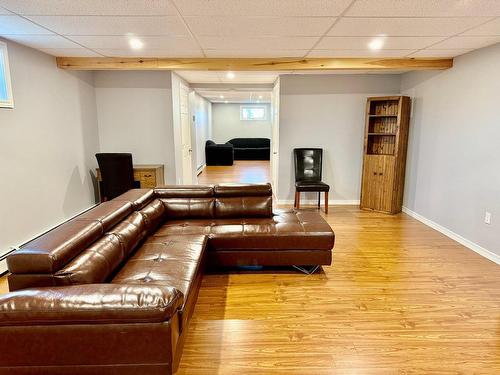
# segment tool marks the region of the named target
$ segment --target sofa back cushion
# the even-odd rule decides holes
[[[269,148],[270,146],[270,139],[268,138],[234,138],[230,140],[227,142],[231,144],[236,148]]]
[[[60,269],[83,250],[103,235],[103,227],[100,221],[73,219],[59,226],[45,234],[29,242],[11,254],[7,259],[9,271],[13,273],[54,273]]]
[[[211,185],[190,185],[178,186],[174,185],[155,189],[155,195],[164,205],[166,212],[166,216],[168,220],[181,219],[209,219],[214,217],[215,198],[214,197],[214,187]]]
[[[158,226],[166,219],[166,211],[165,206],[159,199],[155,199],[149,204],[139,212],[144,218],[145,222],[145,226],[147,234],[150,234],[155,231]]]
[[[124,250],[118,236],[114,234],[107,234],[81,253],[63,268],[54,275],[57,285],[85,284],[94,283],[103,283],[118,267],[125,258]]]
[[[165,206],[167,217],[172,220],[179,219],[209,219],[214,217],[214,211],[215,203],[214,198],[170,198],[161,200]]]
[[[268,218],[272,216],[272,197],[251,197],[238,197],[216,198],[215,212],[215,216],[217,219],[228,218],[256,218],[254,217]]]
[[[270,184],[221,184],[214,187],[214,193],[216,198],[215,207],[215,218],[235,218],[272,217],[272,190]]]
[[[156,199],[141,210],[132,214],[82,252],[63,268],[55,274],[55,280],[57,285],[63,285],[97,283],[105,282],[120,266],[137,247],[142,239],[148,234],[153,232],[163,221],[165,217],[165,208],[162,202]]]

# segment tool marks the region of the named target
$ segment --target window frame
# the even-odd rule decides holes
[[[250,105],[246,104],[242,104],[244,105],[240,105],[240,120],[243,121],[267,121],[268,118],[267,107],[265,104],[252,104]],[[254,118],[243,118],[243,109],[246,108],[263,108],[264,112],[264,114],[263,118],[256,119]]]
[[[7,44],[4,42],[0,41],[0,49],[2,53],[4,61],[3,61],[6,86],[7,96],[7,100],[0,100],[0,108],[5,108],[10,109],[14,108],[14,102],[13,98],[11,78],[9,62],[9,58]]]

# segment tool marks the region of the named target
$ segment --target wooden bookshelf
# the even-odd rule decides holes
[[[361,208],[364,209],[390,213],[397,213],[401,211],[402,205],[409,124],[411,105],[410,97],[403,96],[394,96],[392,97],[373,97],[367,98],[362,182],[361,193]]]

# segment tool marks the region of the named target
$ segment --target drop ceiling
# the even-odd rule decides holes
[[[83,1],[67,0],[0,0],[0,36],[57,56],[164,57],[415,57],[453,57],[475,49],[500,42],[500,0],[252,0],[87,0]],[[133,36],[139,38],[145,46],[140,50],[131,50],[128,40]],[[371,51],[367,46],[375,37],[382,37],[383,43],[381,50]]]

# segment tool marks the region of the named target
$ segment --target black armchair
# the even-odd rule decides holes
[[[320,198],[321,192],[325,192],[325,213],[328,213],[328,203],[329,185],[321,181],[322,179],[322,162],[323,150],[320,148],[295,148],[294,151],[295,173],[295,200],[294,207],[300,208],[300,192],[318,192],[318,209],[320,206]]]
[[[217,144],[211,140],[207,140],[205,148],[206,160],[206,165],[211,166],[229,166],[233,165],[234,159],[234,150],[233,145],[227,143],[225,144]]]

